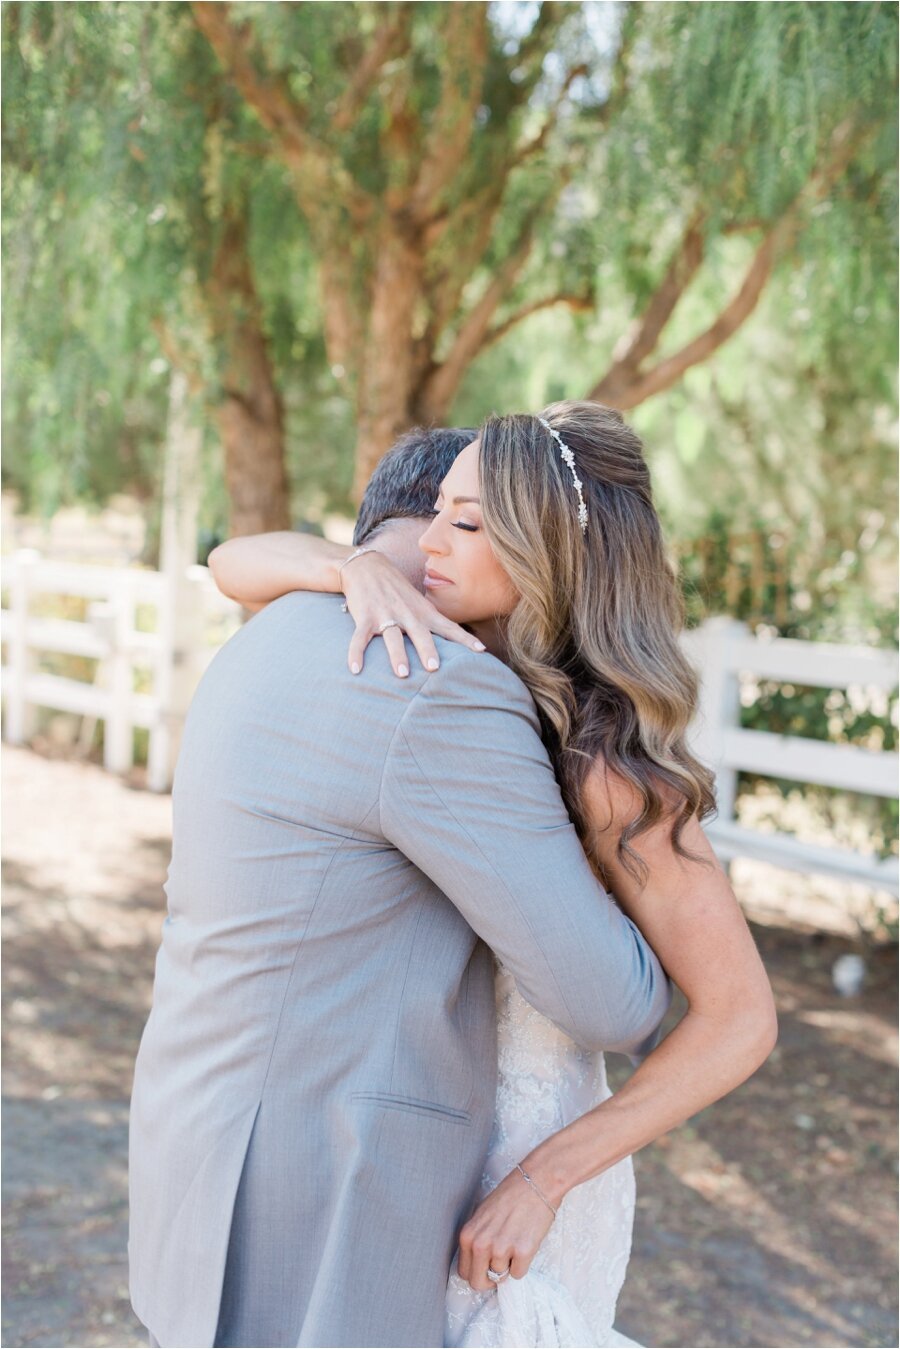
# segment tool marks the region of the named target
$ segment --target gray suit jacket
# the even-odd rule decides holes
[[[188,716],[173,792],[174,836],[152,1006],[137,1056],[130,1125],[130,1276],[134,1311],[164,1345],[430,1346],[442,1344],[445,1288],[459,1229],[469,1214],[490,1138],[497,1072],[493,950],[511,970],[524,997],[583,1045],[640,1055],[651,1049],[670,998],[669,982],[641,935],[596,882],[581,851],[542,743],[533,702],[520,679],[493,657],[440,641],[441,670],[397,680],[379,642],[369,649],[363,677],[348,674],[345,655],[353,624],[335,596],[292,594],[266,607],[221,649],[200,683]]]

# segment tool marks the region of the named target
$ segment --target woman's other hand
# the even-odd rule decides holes
[[[348,652],[348,663],[353,674],[361,673],[366,647],[373,637],[381,635],[385,642],[392,667],[397,676],[403,678],[410,673],[403,633],[409,637],[424,668],[430,671],[437,670],[440,662],[433,634],[458,642],[475,651],[485,651],[484,645],[470,633],[451,620],[444,617],[387,556],[374,549],[355,559],[342,570],[342,582],[348,610],[357,624]],[[396,625],[384,627],[389,621]]]
[[[458,1273],[476,1291],[489,1291],[496,1283],[488,1278],[486,1272],[489,1267],[499,1273],[509,1267],[509,1277],[520,1279],[527,1273],[532,1261],[554,1220],[554,1215],[524,1179],[518,1170],[513,1170],[481,1201],[459,1233]]]

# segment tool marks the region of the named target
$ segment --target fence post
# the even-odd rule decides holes
[[[116,578],[111,598],[114,607],[110,651],[107,668],[107,685],[110,697],[109,709],[104,728],[104,767],[112,773],[123,774],[133,767],[133,728],[132,717],[133,671],[130,647],[135,620],[135,601],[132,573],[124,569]]]
[[[35,567],[40,559],[40,554],[34,549],[19,549],[10,560],[10,616],[11,630],[9,642],[9,688],[6,713],[6,739],[13,744],[21,744],[31,738],[36,728],[36,707],[27,701],[27,684],[33,661],[28,645],[28,629],[31,582]]]
[[[192,567],[180,576],[170,573],[162,576],[159,606],[159,627],[160,645],[156,681],[158,710],[156,724],[151,731],[148,755],[147,785],[150,790],[164,792],[171,787],[185,715],[196,684],[193,653],[204,640],[204,616],[197,584],[191,579]]]
[[[740,697],[739,672],[733,668],[732,653],[734,643],[749,634],[748,625],[727,615],[719,615],[707,619],[699,628],[688,634],[686,645],[701,678],[701,686],[698,715],[691,729],[692,748],[700,760],[715,770],[718,807],[717,819],[723,822],[733,820],[737,783],[737,771],[724,762],[724,731],[740,725]]]
[[[203,637],[196,585],[192,583],[189,572],[196,559],[198,516],[200,503],[202,432],[185,375],[174,369],[171,379],[164,469],[159,616],[160,653],[156,671],[157,719],[150,736],[147,781],[151,790],[166,791],[171,785],[184,717],[193,689],[192,651]]]

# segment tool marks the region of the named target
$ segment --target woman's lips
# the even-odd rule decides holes
[[[436,588],[452,584],[450,580],[439,573],[426,570],[424,578],[425,589]]]

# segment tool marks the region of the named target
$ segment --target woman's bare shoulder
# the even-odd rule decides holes
[[[598,756],[586,776],[582,790],[584,803],[594,830],[601,836],[609,834],[616,837],[643,812],[644,799],[636,784],[621,771],[609,764],[602,756]],[[670,785],[656,778],[654,786],[663,803],[663,813],[658,821],[640,836],[646,843],[656,834],[669,839],[673,820],[684,807],[685,798]],[[699,822],[694,817],[683,826],[693,840],[703,836]],[[685,831],[682,835],[685,844],[689,839]]]
[[[640,814],[643,807],[643,799],[636,785],[619,770],[615,769],[604,757],[597,755],[585,778],[582,789],[583,801],[594,828],[601,833],[614,829],[620,831]]]

